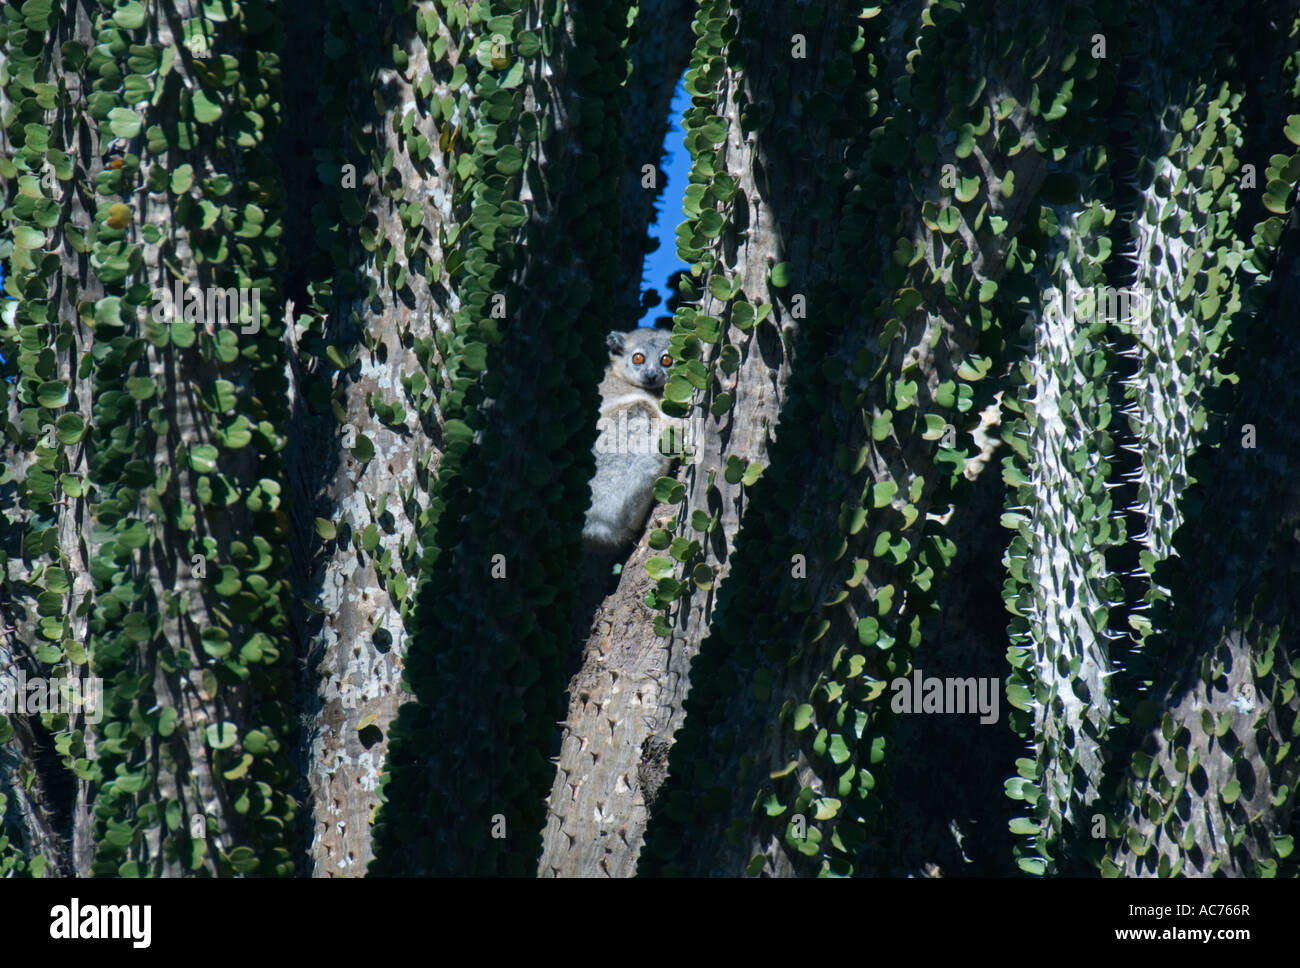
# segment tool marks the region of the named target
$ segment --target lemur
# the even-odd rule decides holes
[[[670,333],[651,327],[640,327],[629,332],[613,331],[605,339],[612,355],[600,387],[600,434],[595,445],[596,471],[590,483],[591,499],[583,531],[584,544],[589,550],[607,553],[625,550],[639,535],[652,502],[654,481],[668,472],[672,459],[659,451],[660,431],[671,422],[660,410],[660,399],[673,359],[669,351]]]

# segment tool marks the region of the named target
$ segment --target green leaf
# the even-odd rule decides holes
[[[326,346],[325,354],[328,360],[339,369],[344,370],[350,369],[356,362],[358,358],[357,355],[351,352],[345,355],[341,349],[335,344],[330,344]]]
[[[1224,785],[1222,793],[1222,801],[1225,805],[1229,805],[1235,802],[1239,799],[1241,792],[1241,786],[1240,781],[1234,778]]]
[[[158,734],[163,737],[169,737],[174,731],[179,714],[174,707],[168,706],[161,711],[158,724]]]
[[[831,736],[828,750],[829,756],[832,762],[837,765],[841,765],[849,759],[851,755],[851,751],[844,737],[837,733]]]
[[[40,230],[29,225],[20,224],[13,227],[13,236],[14,244],[18,249],[33,250],[41,248],[45,243],[45,235]]]
[[[785,288],[790,284],[792,276],[792,268],[790,262],[783,262],[775,264],[771,269],[770,275],[771,285],[776,288]]]
[[[685,362],[681,371],[681,375],[696,389],[703,390],[707,385],[709,372],[701,361],[692,359]]]
[[[541,48],[541,43],[536,33],[529,31],[523,31],[518,36],[516,40],[516,49],[521,57],[531,58],[537,55]]]
[[[126,388],[129,395],[136,400],[146,400],[152,398],[156,391],[156,385],[150,377],[130,377],[126,382]]]
[[[140,117],[132,110],[120,106],[111,110],[108,115],[110,129],[115,138],[132,139],[139,134],[141,127]]]
[[[69,398],[68,388],[60,381],[47,381],[40,384],[37,389],[37,402],[40,407],[51,409],[59,408],[67,405]]]
[[[1028,874],[1036,876],[1043,876],[1046,872],[1046,862],[1040,858],[1020,858],[1017,863],[1020,869]]]
[[[696,388],[691,383],[683,374],[673,374],[665,386],[663,394],[665,400],[675,403],[686,404],[692,400]]]
[[[204,652],[215,658],[223,658],[231,652],[231,645],[228,634],[222,629],[214,627],[207,627],[201,634],[201,642]],[[204,690],[210,692],[216,689],[214,677],[212,688]]]
[[[962,361],[957,368],[957,374],[961,379],[972,382],[980,381],[989,371],[992,365],[992,358],[972,355]]]
[[[238,735],[236,724],[228,720],[219,724],[212,724],[207,727],[205,732],[208,745],[212,748],[218,750],[231,748],[235,743]]]
[[[187,192],[193,183],[193,167],[187,163],[178,166],[172,173],[170,180],[171,193],[179,195]]]
[[[257,854],[252,848],[245,846],[235,847],[226,857],[233,870],[239,873],[249,873],[255,871],[259,865]]]
[[[94,317],[96,324],[122,325],[121,312],[121,299],[117,297],[106,297],[96,302],[94,308]]]
[[[1032,693],[1023,683],[1013,682],[1007,685],[1007,697],[1012,706],[1025,711],[1032,711],[1034,707],[1034,701]]]
[[[685,499],[685,487],[673,478],[661,477],[656,480],[654,487],[654,496],[657,502],[675,504]]]
[[[808,704],[803,704],[795,709],[793,720],[793,731],[799,732],[807,728],[811,724],[814,714],[814,710],[812,706]]]
[[[658,580],[672,576],[674,569],[674,563],[671,559],[656,556],[648,559],[646,563],[646,570],[652,579]]]
[[[351,452],[355,459],[364,464],[369,462],[373,457],[375,452],[373,443],[367,435],[363,434],[358,434]]]
[[[734,484],[739,483],[746,470],[746,462],[735,455],[728,455],[724,474],[724,478],[728,484]]]
[[[230,780],[238,779],[245,775],[248,769],[252,764],[254,759],[252,755],[246,753],[241,756],[241,761],[229,770],[222,771],[223,778]]]
[[[120,3],[112,15],[112,20],[115,25],[126,30],[134,30],[143,26],[146,19],[146,12],[143,6],[135,0],[128,0],[128,2]],[[24,13],[30,5],[30,0],[28,4],[24,5]]]
[[[965,158],[969,156],[973,150],[975,138],[973,126],[968,123],[964,123],[958,130],[957,139],[954,153],[959,158]]]
[[[1294,144],[1300,147],[1300,115],[1289,115],[1283,132],[1286,138]]]
[[[215,470],[219,454],[217,447],[207,444],[194,446],[190,451],[190,465],[192,469],[200,473],[210,473]]]
[[[813,801],[813,805],[815,809],[814,815],[814,819],[821,821],[829,820],[837,816],[842,805],[842,801],[837,798],[829,797],[820,797]]]
[[[55,422],[55,434],[61,444],[70,444],[77,443],[86,432],[86,422],[76,413],[66,413]]]
[[[149,535],[144,522],[137,520],[133,520],[128,523],[119,523],[117,541],[120,546],[129,549],[134,549],[142,547],[147,543]]]
[[[239,578],[237,569],[230,565],[224,565],[220,567],[219,578],[214,587],[217,592],[224,597],[228,597],[237,593],[242,588],[242,583]]]
[[[231,381],[223,379],[218,379],[211,385],[211,403],[216,412],[224,414],[232,413],[235,409],[237,402],[237,397],[235,385]]]
[[[673,558],[681,562],[685,562],[695,554],[699,549],[699,543],[682,538],[674,538],[670,543],[670,553]]]
[[[337,530],[335,523],[325,519],[317,517],[315,521],[316,530],[320,537],[326,540],[332,540],[336,538]]]
[[[1292,188],[1291,184],[1280,180],[1270,180],[1266,186],[1263,201],[1265,208],[1276,214],[1283,215],[1287,213],[1287,203],[1290,197]]]
[[[209,98],[203,90],[199,89],[194,91],[192,95],[192,102],[195,120],[203,124],[213,123],[222,117],[223,109],[220,103]]]
[[[242,745],[246,751],[255,755],[262,755],[265,751],[268,745],[268,738],[266,734],[259,730],[251,730],[245,736]]]
[[[502,174],[511,175],[521,170],[524,160],[523,155],[519,148],[513,145],[507,145],[496,154],[496,169]]]
[[[726,344],[719,353],[718,362],[718,366],[725,373],[729,375],[734,374],[739,367],[740,361],[740,353],[738,348],[733,344]]]
[[[905,317],[917,309],[922,304],[922,296],[916,289],[908,287],[900,290],[893,304],[894,313],[901,318]]]

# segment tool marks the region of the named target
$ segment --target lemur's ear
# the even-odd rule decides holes
[[[622,352],[624,348],[624,339],[626,334],[624,332],[615,330],[608,333],[606,337],[606,342],[609,349],[614,355]]]

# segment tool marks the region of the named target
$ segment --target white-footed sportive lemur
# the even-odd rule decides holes
[[[599,435],[595,445],[596,471],[590,483],[591,499],[583,530],[584,544],[593,551],[612,552],[624,550],[640,534],[653,499],[654,480],[667,473],[673,460],[659,449],[661,430],[678,423],[665,416],[660,408],[661,395],[673,362],[669,348],[670,332],[643,326],[628,332],[612,331],[605,338],[612,355],[599,389],[601,399]]]

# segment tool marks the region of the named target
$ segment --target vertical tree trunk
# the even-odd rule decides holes
[[[646,815],[641,771],[666,665],[664,643],[654,632],[644,599],[652,584],[644,570],[649,547],[643,542],[623,567],[617,590],[601,602],[608,563],[604,556],[583,571],[581,580],[593,587],[581,589],[578,619],[582,640],[581,666],[569,682],[568,707],[548,809],[539,873],[543,876],[631,876]],[[622,257],[617,309],[608,329],[632,324],[640,317],[639,294],[648,225],[665,182],[659,172],[653,190],[643,187],[643,165],[657,166],[662,155],[671,99],[689,57],[692,5],[678,0],[655,0],[639,5],[629,47],[632,70],[627,87],[625,168],[621,176]],[[661,507],[652,512],[652,521],[667,510]],[[587,602],[599,601],[594,616]]]
[[[371,29],[374,12],[348,4],[329,4],[319,30],[333,38],[354,37],[356,42],[327,44],[323,78],[329,99],[319,102],[318,53],[304,45],[290,48],[299,82],[293,93],[302,125],[280,148],[287,165],[304,156],[318,160],[309,173],[319,181],[296,184],[302,210],[314,210],[314,251],[304,254],[304,267],[330,280],[307,296],[295,349],[295,434],[287,456],[294,495],[296,616],[300,650],[307,660],[303,691],[310,711],[302,745],[313,820],[310,862],[316,876],[362,876],[372,857],[371,830],[391,722],[410,695],[400,683],[420,552],[418,536],[436,472],[441,423],[434,396],[441,362],[432,341],[435,330],[449,331],[454,301],[442,272],[452,207],[454,150],[443,150],[439,137],[456,129],[453,117],[440,118],[441,103],[461,94],[443,79],[422,88],[466,57],[449,42],[446,62],[434,71],[428,47],[455,39],[430,2],[422,2],[393,19],[394,37],[404,53],[400,66]]]
[[[249,3],[239,22],[201,17],[197,7],[183,2],[109,10],[79,3],[31,11],[21,30],[9,24],[8,49],[24,52],[14,81],[35,95],[8,131],[23,133],[10,167],[34,203],[19,208],[31,223],[11,264],[23,350],[8,419],[34,460],[23,468],[17,491],[31,513],[24,515],[23,565],[37,614],[33,671],[103,679],[103,722],[92,731],[81,717],[40,716],[78,787],[67,805],[72,870],[78,873],[290,872],[294,813],[287,748],[289,647],[284,632],[282,470],[285,358],[275,317],[276,186],[266,149],[276,97],[275,25],[266,3]],[[242,316],[215,316],[217,305],[242,308]],[[177,283],[182,303],[160,302]]]

